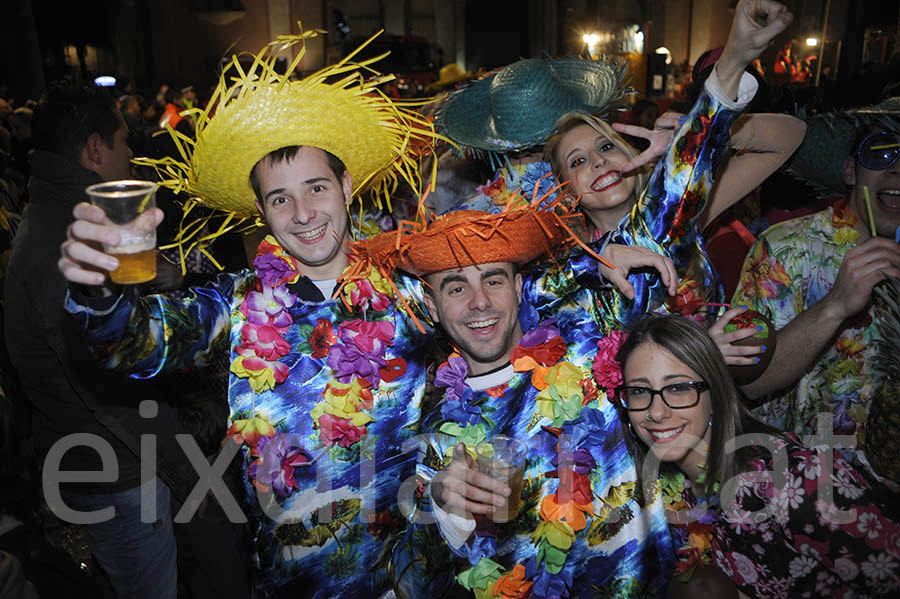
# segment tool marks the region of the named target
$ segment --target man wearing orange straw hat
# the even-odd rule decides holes
[[[749,306],[767,316],[779,331],[775,355],[761,376],[742,390],[760,404],[756,414],[771,424],[800,435],[818,434],[817,415],[824,412],[833,414],[833,433],[855,436],[858,450],[864,447],[865,425],[877,377],[873,358],[877,336],[873,320],[875,314],[874,289],[883,279],[900,277],[900,136],[900,98],[891,98],[876,105],[833,115],[820,115],[808,120],[808,136],[796,155],[793,169],[817,184],[842,190],[840,174],[849,194],[825,210],[778,224],[765,231],[747,254],[733,304]],[[856,452],[846,447],[847,457]]]
[[[132,290],[108,286],[104,272],[114,268],[115,259],[90,247],[98,241],[116,241],[117,234],[102,225],[102,211],[85,203],[78,206],[58,265],[72,285],[67,306],[106,366],[144,379],[164,370],[193,368],[220,351],[231,351],[229,438],[206,480],[232,522],[249,518],[257,567],[254,576],[257,597],[379,597],[389,588],[386,554],[406,523],[396,507],[399,484],[414,474],[414,455],[404,451],[403,443],[415,435],[424,383],[425,330],[400,313],[401,304],[413,309],[376,270],[355,270],[335,298],[336,280],[348,266],[349,206],[354,195],[386,197],[401,176],[416,187],[416,157],[409,149],[430,147],[431,126],[406,106],[388,101],[375,88],[384,78],[364,79],[372,59],[356,64],[343,61],[296,82],[275,70],[276,55],[283,44],[300,42],[312,33],[282,38],[245,73],[236,60],[223,74],[209,110],[196,110],[197,139],[174,136],[184,159],[153,162],[167,185],[192,195],[186,212],[195,201],[228,214],[219,231],[262,216],[274,232],[261,243],[251,271],[222,275],[212,287],[194,289],[183,300],[164,295],[137,297]],[[213,483],[236,452],[241,452],[244,498],[241,504]],[[179,517],[190,517],[207,490],[198,485]],[[204,248],[206,240],[191,239],[189,224],[178,240],[183,246]],[[158,211],[149,214],[153,226],[162,218]]]
[[[424,277],[427,290],[424,301],[433,319],[444,327],[459,351],[438,367],[434,385],[446,391],[423,415],[422,428],[427,437],[420,451],[419,473],[424,491],[414,520],[427,522],[428,513],[436,519],[442,542],[429,542],[426,532],[409,537],[409,569],[448,569],[439,547],[446,547],[460,559],[453,567],[457,582],[477,597],[514,596],[548,597],[623,596],[664,596],[672,567],[672,549],[659,488],[638,489],[634,463],[624,443],[621,426],[612,402],[622,378],[614,356],[623,338],[618,313],[635,318],[660,306],[667,277],[631,280],[656,289],[620,312],[608,304],[627,300],[601,296],[596,254],[608,238],[551,258],[532,269],[520,268],[539,253],[533,242],[551,237],[554,230],[574,241],[565,214],[537,210],[545,196],[522,209],[508,204],[499,215],[466,211],[360,244],[373,259]],[[643,219],[632,235],[676,256],[683,250],[678,232],[705,201],[733,123],[753,94],[754,81],[740,82],[743,65],[733,71],[723,65],[682,125],[650,179],[646,196],[637,209]],[[495,452],[500,436],[514,439],[526,456],[523,480],[491,478],[475,460],[490,442]],[[737,52],[743,57],[759,49],[755,24],[739,38]],[[781,4],[754,4],[779,19]]]
[[[592,331],[587,322],[547,322],[524,334],[518,313],[523,302],[535,302],[540,293],[535,286],[555,288],[559,305],[573,307],[570,296],[582,285],[593,287],[603,284],[597,264],[570,264],[555,250],[577,239],[567,223],[571,216],[563,211],[537,209],[543,198],[535,198],[531,204],[513,201],[498,215],[472,210],[454,211],[413,227],[351,244],[357,265],[381,264],[385,275],[396,268],[424,279],[424,302],[432,319],[443,327],[458,350],[438,367],[435,387],[447,389],[437,407],[423,414],[420,483],[429,489],[414,508],[406,509],[425,529],[414,527],[395,555],[398,586],[406,596],[435,596],[446,591],[448,579],[455,575],[446,547],[432,526],[435,516],[440,534],[457,553],[467,555],[474,568],[458,578],[469,591],[482,588],[502,577],[521,577],[517,566],[505,574],[492,559],[500,530],[490,522],[495,509],[515,500],[507,486],[467,467],[462,475],[459,469],[478,443],[500,433],[528,441],[528,482],[521,491],[523,510],[536,510],[535,501],[547,495],[554,479],[543,477],[555,455],[565,449],[559,426],[577,418],[602,450],[592,468],[604,490],[624,507],[622,523],[618,512],[597,514],[594,541],[609,550],[608,575],[593,578],[611,583],[627,577],[657,587],[669,554],[668,533],[659,501],[644,509],[631,499],[633,463],[621,439],[616,411],[604,408],[587,369],[575,364],[559,329]],[[659,269],[667,283],[674,284],[671,262],[646,250],[620,247],[608,251],[622,268],[645,266]],[[455,497],[433,503],[429,498],[452,495],[461,479],[473,483],[475,503],[456,504]],[[590,484],[577,495],[582,510],[591,511]],[[526,268],[538,258],[549,259],[551,268]],[[560,309],[563,321],[579,310]],[[578,453],[583,467],[594,458]],[[609,529],[599,530],[604,518],[612,522]]]

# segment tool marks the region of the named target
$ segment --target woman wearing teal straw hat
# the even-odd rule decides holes
[[[492,181],[480,188],[478,195],[466,199],[465,207],[497,212],[519,191],[527,198],[531,198],[537,186],[539,196],[548,192],[556,185],[550,176],[550,166],[541,160],[542,145],[554,130],[558,118],[573,110],[597,115],[623,107],[622,98],[633,91],[624,85],[625,63],[614,59],[596,61],[574,58],[556,60],[534,59],[520,60],[445,97],[436,109],[435,122],[437,130],[457,144],[466,156],[487,161],[491,166],[498,169]],[[547,199],[549,204],[555,196],[554,192]]]

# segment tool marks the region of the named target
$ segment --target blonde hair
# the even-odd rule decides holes
[[[583,113],[570,112],[558,119],[555,130],[546,143],[544,149],[544,160],[550,163],[554,175],[560,183],[563,165],[558,153],[562,140],[569,132],[582,125],[587,125],[605,137],[631,160],[638,155],[638,151],[624,140],[607,122],[595,116]],[[636,180],[633,194],[635,203],[643,192],[648,180],[648,170],[645,166],[636,170]]]

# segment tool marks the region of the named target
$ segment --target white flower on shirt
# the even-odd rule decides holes
[[[867,558],[862,564],[861,568],[865,576],[877,580],[882,580],[890,577],[894,575],[893,571],[897,565],[894,559],[885,553],[871,554]]]
[[[838,470],[835,477],[833,478],[835,487],[840,495],[852,500],[861,497],[864,491],[842,471]]]
[[[870,539],[874,539],[880,536],[881,530],[883,526],[876,514],[869,512],[865,512],[860,515],[857,524],[857,528],[860,533],[865,535]]]
[[[841,557],[834,560],[834,572],[844,581],[849,581],[854,579],[859,573],[859,569],[854,561],[846,557]]]
[[[794,578],[801,578],[813,571],[817,564],[816,560],[807,556],[799,556],[790,561],[789,568],[790,575]]]

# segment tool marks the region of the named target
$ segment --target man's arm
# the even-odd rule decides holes
[[[785,327],[777,332],[777,341],[775,352],[769,365],[762,375],[751,383],[740,388],[749,399],[756,399],[794,385],[801,379],[810,368],[838,330],[844,319],[836,316],[835,311],[829,308],[828,302],[822,301],[802,312]]]
[[[120,296],[105,298],[85,298],[69,292],[64,307],[91,347],[93,354],[106,368],[127,374],[136,378],[150,378],[162,371],[186,370],[207,365],[220,352],[228,352],[231,328],[229,302],[236,279],[229,275],[221,275],[217,283],[209,287],[193,289],[182,298],[176,299],[164,295],[138,296],[133,288],[127,288]]]
[[[866,308],[876,284],[888,277],[900,278],[900,246],[888,239],[877,238],[868,240],[846,253],[833,287],[821,300],[799,314],[778,331],[776,350],[770,364],[760,377],[741,389],[747,396],[754,399],[793,385],[806,373],[819,355],[847,320]],[[758,270],[751,267],[752,262],[768,260],[768,267],[763,271],[776,274],[769,278],[772,287],[779,285],[774,279],[787,277],[783,268],[763,245],[766,239],[760,239],[748,255],[734,303],[744,303],[755,298],[747,296],[745,290],[757,290],[763,288],[763,282],[755,280]],[[761,312],[772,312],[763,306],[759,306]],[[757,295],[757,304],[761,301]]]
[[[58,266],[71,287],[64,306],[90,344],[96,356],[107,368],[130,374],[137,378],[153,377],[162,370],[183,369],[203,365],[212,354],[227,349],[230,332],[230,304],[236,279],[223,275],[215,287],[193,290],[183,300],[175,300],[162,295],[138,297],[133,286],[120,287],[109,284],[105,272],[117,268],[117,259],[97,249],[101,243],[117,244],[119,235],[114,229],[103,226],[103,210],[83,202],[74,209],[75,220],[69,227],[66,240],[62,245]],[[153,208],[142,216],[158,226],[163,212]]]

